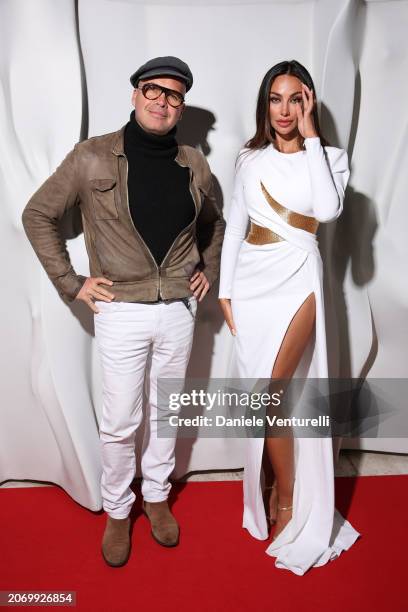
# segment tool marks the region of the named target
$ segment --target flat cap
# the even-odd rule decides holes
[[[193,76],[187,64],[178,58],[173,56],[166,56],[164,57],[157,57],[150,60],[141,66],[130,78],[131,85],[136,88],[139,81],[150,77],[167,76],[172,76],[180,79],[184,81],[186,86],[186,92],[192,87],[193,81]]]

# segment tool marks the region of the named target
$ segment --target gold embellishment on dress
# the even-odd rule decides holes
[[[262,226],[257,225],[251,221],[250,230],[245,240],[250,244],[261,245],[281,241],[286,240],[271,230]]]
[[[304,230],[314,234],[316,233],[319,223],[315,218],[292,211],[279,203],[270,195],[261,181],[260,182],[262,191],[268,203],[283,220],[290,225],[296,228]]]

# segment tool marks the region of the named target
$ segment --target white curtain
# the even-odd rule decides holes
[[[0,7],[1,200],[3,211],[0,238],[3,268],[1,365],[0,480],[25,479],[49,481],[61,485],[76,501],[93,510],[101,508],[99,485],[100,467],[97,425],[101,407],[100,374],[91,314],[80,304],[65,306],[39,264],[23,231],[20,214],[29,198],[78,140],[118,129],[127,121],[131,108],[129,75],[146,60],[157,55],[177,55],[189,63],[196,81],[188,96],[189,108],[180,127],[180,137],[204,150],[217,180],[219,195],[227,215],[230,200],[236,152],[253,132],[256,94],[266,69],[282,59],[297,59],[309,69],[316,84],[323,132],[332,144],[348,149],[352,171],[344,214],[336,224],[325,227],[320,238],[326,266],[327,319],[332,373],[376,378],[407,377],[406,347],[408,342],[406,265],[408,244],[405,236],[407,176],[402,170],[406,165],[407,116],[405,107],[408,61],[408,1],[317,0],[313,1],[183,1],[140,2],[136,0],[1,0]],[[218,310],[215,287],[199,311],[189,375],[197,377],[225,377],[233,374],[232,342]],[[177,477],[191,470],[241,468],[243,440],[181,440],[177,448]],[[75,214],[62,224],[72,261],[78,273],[87,274],[87,255]],[[408,452],[406,439],[345,440],[343,446]],[[401,399],[393,397],[388,400],[398,409]]]

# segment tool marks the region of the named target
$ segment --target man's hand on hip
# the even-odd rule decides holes
[[[200,271],[196,271],[190,279],[190,288],[193,292],[194,295],[200,303],[209,290],[210,286],[209,282],[206,277],[204,273]]]
[[[88,277],[81,288],[75,299],[84,301],[94,313],[100,313],[93,301],[98,300],[106,302],[110,302],[116,297],[111,293],[99,285],[106,285],[110,286],[114,283],[112,281],[103,277],[96,277],[98,278]]]

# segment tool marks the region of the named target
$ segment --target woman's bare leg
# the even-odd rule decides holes
[[[272,490],[270,501],[270,517],[276,519],[275,537],[281,532],[291,518],[292,514],[291,510],[279,510],[278,508],[292,506],[294,478],[294,442],[290,431],[284,437],[266,437],[266,449],[275,477],[276,489]],[[307,346],[314,328],[316,309],[315,296],[313,292],[306,299],[295,314],[288,327],[274,364],[271,379],[291,379]]]

